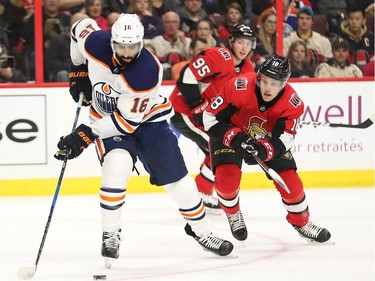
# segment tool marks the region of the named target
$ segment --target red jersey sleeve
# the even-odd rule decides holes
[[[215,48],[210,48],[205,51],[201,52],[201,54],[196,57],[189,65],[190,69],[198,81],[203,81],[213,79],[227,68],[232,69],[234,68],[234,66],[231,52],[227,49],[222,47],[213,47]]]

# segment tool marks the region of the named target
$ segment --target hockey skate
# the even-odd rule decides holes
[[[227,218],[229,223],[232,234],[234,238],[240,241],[243,241],[247,239],[248,234],[244,219],[240,210],[239,210],[234,214],[230,214],[226,213]]]
[[[310,243],[330,244],[334,244],[334,242],[329,238],[331,238],[331,234],[330,233],[327,229],[320,227],[316,225],[309,221],[306,225],[301,227],[297,226],[293,226],[296,230],[300,236],[307,240]]]
[[[232,253],[233,248],[233,244],[230,242],[214,236],[210,234],[203,236],[197,236],[188,223],[187,223],[185,227],[185,231],[187,235],[192,236],[204,250],[215,254],[221,256],[227,256],[231,253]]]
[[[112,266],[114,259],[118,259],[119,255],[120,245],[122,239],[121,234],[121,229],[116,230],[118,231],[112,232],[107,232],[103,231],[102,237],[102,241],[101,254],[104,258],[105,260],[105,267],[109,269]]]
[[[204,205],[206,209],[207,213],[216,215],[220,215],[222,212],[222,210],[219,204],[218,198],[214,196],[211,194],[207,194],[200,192],[199,193],[202,199]]]

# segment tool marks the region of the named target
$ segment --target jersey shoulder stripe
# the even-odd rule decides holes
[[[165,98],[164,102],[162,104],[158,104],[153,107],[148,113],[144,115],[143,121],[153,121],[161,117],[171,114],[173,111],[171,101]]]
[[[127,119],[126,119],[117,112],[115,112],[115,113],[111,115],[111,118],[113,123],[118,131],[122,134],[133,133],[139,125],[141,123],[134,122]]]

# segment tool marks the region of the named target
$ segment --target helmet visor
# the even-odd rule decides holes
[[[116,54],[120,57],[127,58],[133,58],[137,55],[141,48],[141,42],[136,43],[132,44],[123,43],[113,42],[113,49]]]

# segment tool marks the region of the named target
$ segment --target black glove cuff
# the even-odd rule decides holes
[[[231,142],[231,148],[235,149],[235,150],[240,148],[240,149],[242,148],[241,145],[243,142],[247,142],[250,138],[248,135],[242,132],[238,132]]]

